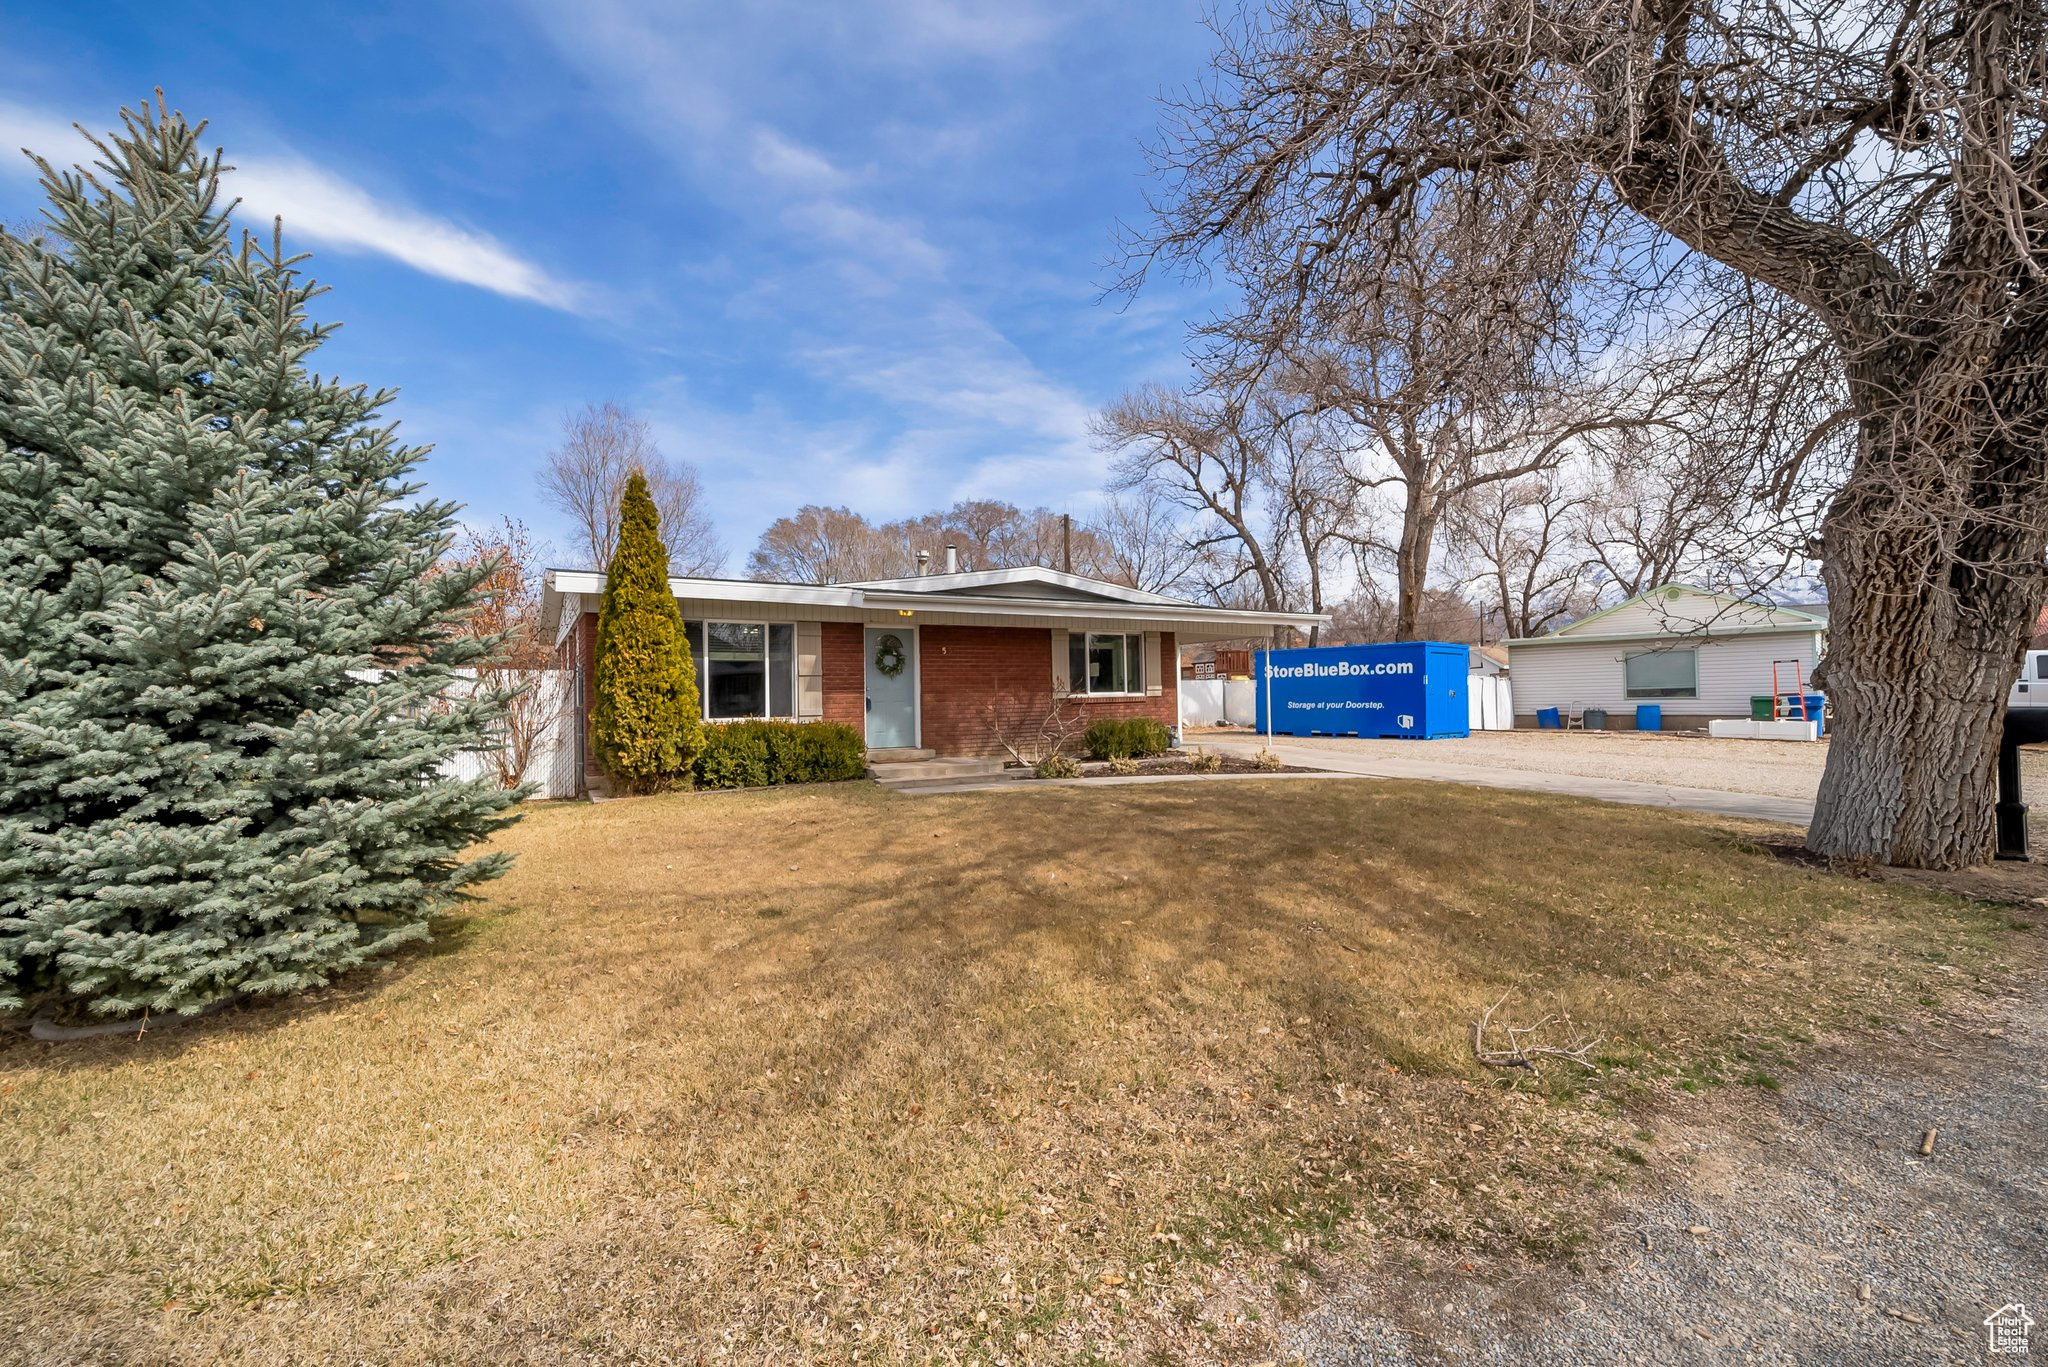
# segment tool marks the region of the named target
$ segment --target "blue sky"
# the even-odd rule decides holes
[[[264,216],[277,211],[331,293],[318,307],[346,325],[320,357],[323,371],[402,391],[394,410],[409,440],[432,443],[427,483],[481,520],[507,513],[562,541],[564,528],[536,499],[533,474],[568,408],[612,397],[653,420],[664,449],[699,466],[735,570],[765,523],[805,502],[842,503],[887,518],[979,495],[1085,513],[1105,469],[1084,428],[1090,411],[1136,381],[1178,379],[1184,323],[1210,306],[1201,292],[1161,281],[1131,305],[1099,299],[1117,221],[1140,219],[1156,94],[1199,78],[1210,46],[1195,3],[1134,6],[914,0],[894,4],[592,0],[583,3],[210,5],[202,12],[150,3],[66,6],[0,0],[0,221],[27,218],[40,200],[17,146],[76,161],[84,148],[69,123],[101,128],[157,85],[229,152],[235,191]]]

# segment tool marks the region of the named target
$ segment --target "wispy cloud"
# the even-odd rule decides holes
[[[1043,26],[996,7],[937,0],[917,0],[897,7],[826,6],[804,15],[721,11],[733,23],[714,28],[702,14],[649,0],[581,0],[573,6],[530,0],[529,9],[558,52],[600,90],[624,123],[742,218],[766,216],[801,238],[813,237],[845,250],[859,266],[883,276],[927,276],[941,269],[946,258],[915,221],[873,208],[857,175],[777,127],[770,91],[789,69],[807,69],[824,49],[840,53],[849,67],[897,63],[913,53],[937,50],[1003,53],[1036,38]]]
[[[364,251],[389,257],[426,274],[569,311],[580,310],[585,292],[550,275],[489,236],[399,204],[379,201],[360,187],[308,163],[292,160],[241,159],[226,179],[229,190],[263,218],[281,217],[289,229],[313,241],[344,251]]]
[[[786,187],[814,194],[838,193],[848,185],[851,178],[816,151],[799,145],[771,128],[756,129],[753,141],[752,167],[755,171],[768,179]]]
[[[240,199],[249,216],[264,220],[281,217],[292,236],[340,251],[379,254],[429,275],[559,309],[579,312],[587,303],[586,291],[555,277],[488,235],[391,200],[379,198],[349,180],[293,155],[247,157],[230,154],[226,190]],[[0,101],[0,143],[36,152],[59,166],[91,156],[91,149],[74,127],[46,114]],[[0,174],[32,177],[36,171],[26,158],[0,157]]]
[[[786,480],[757,476],[749,451],[765,448],[806,472],[801,501],[844,502],[885,517],[977,495],[1079,507],[1094,502],[1104,466],[1087,433],[1090,401],[1039,367],[974,301],[1002,295],[1024,269],[1003,247],[991,252],[984,226],[947,216],[953,178],[973,173],[992,123],[986,107],[954,98],[972,70],[1000,80],[1060,27],[1026,0],[907,0],[863,6],[797,4],[709,13],[647,0],[527,0],[540,28],[621,121],[762,248],[742,292],[727,302],[734,315],[780,329],[788,339],[780,355],[814,386],[813,404],[727,414],[680,390],[648,397],[673,451],[699,463],[714,496],[745,524],[791,503]],[[867,112],[859,121],[820,116],[857,98]],[[802,75],[830,71],[822,85]]]

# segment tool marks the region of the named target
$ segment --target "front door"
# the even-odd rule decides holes
[[[866,742],[870,749],[911,748],[917,745],[916,706],[916,632],[908,628],[868,628],[865,633]]]

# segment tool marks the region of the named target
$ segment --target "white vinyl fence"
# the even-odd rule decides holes
[[[1185,726],[1209,726],[1218,724],[1253,725],[1256,719],[1255,682],[1247,679],[1225,679],[1191,680],[1185,678],[1179,681],[1179,712],[1181,724]]]
[[[569,670],[539,670],[528,673],[529,696],[514,705],[520,715],[510,724],[524,729],[529,735],[527,763],[521,781],[536,785],[535,798],[572,798],[578,796],[580,757],[573,704],[577,675]],[[466,780],[498,775],[498,767],[487,752],[465,750],[444,761],[441,772],[447,777]],[[471,686],[476,671],[464,669],[448,692],[459,697]],[[378,678],[378,671],[351,671],[352,675],[367,681]]]
[[[1514,720],[1510,682],[1507,676],[1468,675],[1468,704],[1470,729],[1474,731],[1489,730],[1513,730]]]
[[[575,673],[567,670],[538,670],[529,674],[530,698],[514,705],[524,711],[521,723],[529,732],[528,755],[522,781],[536,785],[535,798],[574,798],[578,790],[578,751],[572,704]],[[452,777],[469,780],[497,773],[491,757],[480,751],[459,752],[444,765],[443,772]]]

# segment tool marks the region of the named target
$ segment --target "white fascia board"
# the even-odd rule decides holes
[[[669,589],[676,598],[703,601],[743,603],[770,603],[806,606],[857,608],[863,604],[861,590],[847,586],[818,586],[742,580],[670,577]],[[606,575],[595,571],[549,570],[545,577],[545,591],[602,597]]]
[[[1566,646],[1574,644],[1602,644],[1633,643],[1647,645],[1663,643],[1677,644],[1752,636],[1775,635],[1816,635],[1824,633],[1825,628],[1817,622],[1802,622],[1730,627],[1707,628],[1694,632],[1602,634],[1576,636],[1560,633],[1533,638],[1514,638],[1499,643],[1507,648]]]
[[[1197,608],[1201,605],[1117,584],[1040,567],[1021,567],[995,570],[932,574],[902,578],[857,582],[853,586],[870,590],[909,592],[941,596],[960,596],[954,590],[1018,584],[1047,584],[1099,595],[1120,602]]]

